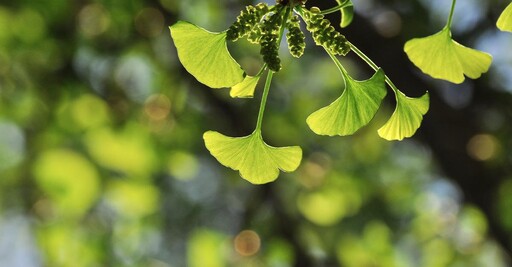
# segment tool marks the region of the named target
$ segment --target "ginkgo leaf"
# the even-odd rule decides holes
[[[348,26],[352,21],[354,16],[354,8],[351,0],[337,0],[338,4],[340,5],[348,2],[349,4],[340,10],[341,12],[341,18],[340,27],[344,28]]]
[[[492,57],[490,54],[466,47],[458,43],[452,39],[450,29],[446,27],[441,31],[428,37],[412,39],[406,43],[404,49],[411,61],[425,73],[435,78],[449,81],[458,84],[464,81],[464,75],[474,79],[479,78],[481,74],[487,72],[492,62]]]
[[[180,21],[170,27],[171,35],[177,50],[178,56],[180,61],[187,71],[193,75],[198,81],[212,88],[220,88],[233,86],[243,81],[245,74],[241,67],[233,58],[228,51],[226,41],[226,32],[217,33],[211,32],[185,21]]]
[[[261,131],[257,130],[250,135],[243,137],[229,137],[214,131],[209,131],[204,133],[203,137],[207,148],[214,157],[222,164],[228,167],[239,171],[242,178],[254,184],[262,184],[274,181],[279,176],[279,170],[290,172],[296,170],[299,165],[302,158],[302,152],[301,148],[297,146],[287,147],[273,147],[266,144],[263,140],[261,135]]]
[[[382,100],[386,96],[385,77],[383,70],[379,69],[370,79],[363,81],[357,81],[353,79],[348,75],[344,75],[345,79],[345,89],[340,97],[328,106],[316,111],[307,118],[307,123],[315,134],[332,136],[337,135],[343,136],[352,134],[362,127],[369,123],[376,113]]]
[[[394,112],[391,117],[378,131],[379,136],[387,140],[401,140],[412,136],[420,126],[424,115],[426,114],[429,108],[429,94],[427,93],[419,98],[412,98],[408,97],[398,90],[396,94],[397,105]]]
[[[247,75],[244,80],[240,83],[232,87],[230,91],[230,96],[234,98],[251,98],[254,96],[254,92],[260,78],[260,76],[251,76]]]
[[[510,3],[503,12],[500,16],[497,22],[497,26],[500,30],[512,32],[512,3]]]

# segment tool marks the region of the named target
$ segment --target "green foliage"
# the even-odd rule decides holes
[[[205,144],[213,156],[222,164],[239,171],[242,177],[252,183],[257,184],[267,183],[276,179],[280,169],[284,171],[292,171],[297,168],[301,158],[301,151],[300,147],[274,148],[267,146],[261,137],[262,120],[273,74],[282,68],[279,56],[279,47],[286,27],[288,28],[287,39],[290,52],[295,58],[303,55],[305,47],[305,38],[300,26],[299,16],[303,19],[316,44],[323,47],[341,73],[345,82],[345,87],[341,97],[328,106],[310,115],[307,119],[307,123],[314,132],[321,135],[350,135],[369,123],[375,115],[386,92],[386,83],[392,88],[399,102],[396,110],[389,122],[379,131],[380,136],[388,140],[401,139],[411,136],[420,126],[422,117],[428,109],[428,95],[422,98],[420,109],[415,101],[409,101],[394,85],[382,70],[332,26],[329,20],[324,18],[324,14],[341,10],[343,18],[340,24],[344,27],[349,25],[353,16],[353,6],[351,1],[338,1],[338,6],[324,12],[315,6],[309,10],[305,8],[302,1],[279,1],[276,5],[270,7],[264,4],[246,7],[227,31],[222,33],[211,33],[190,23],[179,22],[170,27],[180,60],[187,70],[200,81],[211,87],[231,87],[230,97],[243,98],[253,96],[262,72],[268,70],[255,132],[249,136],[236,138],[228,137],[216,132],[207,132],[204,136]],[[246,38],[252,43],[260,45],[260,52],[264,64],[256,76],[247,76],[242,80],[243,72],[226,49],[226,40],[236,41],[241,38]],[[348,75],[341,63],[335,56],[346,55],[352,50],[377,72],[367,81],[357,81]]]
[[[412,136],[419,127],[423,117],[429,109],[429,95],[426,94],[419,98],[412,98],[408,97],[399,91],[396,95],[397,106],[391,117],[385,125],[380,128],[378,132],[381,137],[388,140],[401,140]]]
[[[427,37],[414,39],[407,42],[403,48],[412,62],[425,73],[435,78],[449,81],[458,84],[464,82],[464,74],[470,78],[475,79],[479,78],[481,74],[487,72],[492,62],[492,57],[490,54],[466,47],[453,40],[450,28],[455,7],[456,0],[453,0],[450,14],[446,26],[439,32],[433,35]]]
[[[201,136],[209,128],[224,133],[251,133],[246,124],[255,120],[257,106],[267,83],[261,80],[268,70],[263,61],[256,60],[259,41],[252,45],[248,42],[228,43],[230,51],[251,76],[242,74],[237,84],[223,85],[232,89],[214,91],[215,98],[189,75],[184,74],[165,24],[183,19],[214,29],[227,25],[225,19],[242,1],[167,0],[151,1],[34,1],[22,0],[0,5],[0,233],[0,266],[57,266],[61,267],[114,266],[310,266],[416,266],[435,267],[458,266],[508,266],[507,257],[493,237],[496,225],[503,225],[501,239],[512,230],[512,184],[492,175],[497,192],[495,210],[498,221],[467,208],[458,189],[437,165],[449,156],[437,157],[438,147],[430,148],[420,142],[386,142],[375,133],[395,108],[385,101],[370,124],[353,136],[329,138],[314,135],[304,123],[309,114],[348,92],[330,58],[321,56],[322,49],[312,49],[312,41],[300,60],[295,60],[281,46],[282,71],[274,77],[280,80],[269,94],[266,117],[259,127],[265,143],[277,147],[259,146],[273,155],[280,146],[301,145],[303,153],[300,166],[292,173],[279,174],[287,178],[267,186],[256,186],[238,177],[238,172],[217,163],[204,146]],[[509,104],[503,90],[505,86],[499,78],[479,80],[470,104],[461,110],[483,133],[468,144],[468,156],[486,155],[491,159],[480,162],[493,174],[501,172],[495,167],[510,158]],[[447,126],[434,112],[423,136],[436,143],[470,131],[459,126],[465,119]],[[238,232],[246,229],[254,230],[262,240],[260,250],[252,256],[240,255],[233,244]],[[398,9],[404,31],[393,42],[428,26],[423,23],[431,13]],[[482,42],[479,33],[493,31],[487,20],[497,14],[499,6],[487,1],[474,1],[476,7],[487,10],[487,16],[478,20],[478,26],[463,36]],[[352,48],[348,58],[339,60],[356,84],[374,73],[357,60],[357,50]],[[387,74],[395,73],[403,86],[415,80],[396,70],[407,67],[397,63],[386,69]],[[368,35],[363,41],[373,53],[387,54],[387,50]],[[307,41],[310,36],[297,6],[287,21],[297,18]],[[508,48],[495,41],[508,34],[482,35],[499,50]],[[397,1],[380,1],[379,8],[395,10]],[[335,5],[335,1],[308,0],[309,4]],[[449,157],[450,170],[458,170],[457,158]],[[367,92],[380,95],[385,85],[381,84]],[[390,98],[397,93],[385,76]],[[244,38],[258,36],[258,24]],[[229,99],[228,93],[237,98],[256,96],[254,100]],[[413,0],[409,6],[415,7],[428,1]],[[446,90],[431,82],[428,89]],[[465,157],[465,140],[461,139],[462,153]],[[337,21],[330,21],[342,34]],[[194,40],[185,47],[199,46]],[[459,98],[458,90],[449,94]]]
[[[307,118],[307,122],[312,131],[320,135],[327,135],[331,136],[338,135],[344,136],[353,134],[362,127],[369,123],[376,113],[382,100],[386,94],[386,90],[384,81],[385,77],[383,70],[379,69],[371,78],[365,81],[356,81],[343,71],[344,81],[345,79],[345,88],[341,96],[328,106],[316,111]]]
[[[316,7],[306,9],[303,1],[277,1],[276,5],[268,7],[265,3],[246,7],[227,31],[227,40],[235,41],[245,37],[252,43],[260,45],[260,52],[264,64],[257,76],[247,76],[242,81],[243,72],[225,49],[226,33],[210,33],[190,23],[179,22],[170,28],[183,66],[200,81],[212,87],[231,86],[231,97],[253,97],[260,76],[265,69],[269,71],[263,93],[255,134],[235,140],[250,140],[237,142],[211,142],[212,134],[206,134],[205,139],[208,149],[224,165],[241,171],[242,177],[254,183],[272,182],[278,175],[279,162],[274,164],[272,175],[258,171],[256,164],[263,168],[269,163],[255,162],[250,165],[237,165],[223,155],[242,155],[243,158],[256,155],[262,151],[261,124],[273,72],[279,72],[282,67],[279,55],[279,48],[285,28],[289,30],[286,36],[291,55],[298,58],[304,53],[305,47],[304,35],[300,27],[299,15],[305,23],[316,44],[324,48],[342,74],[345,84],[344,90],[341,96],[331,104],[311,114],[306,121],[314,133],[321,135],[350,135],[369,123],[378,111],[380,104],[386,94],[385,83],[389,85],[395,95],[397,105],[390,119],[378,130],[379,136],[387,140],[401,140],[412,136],[421,125],[421,121],[429,108],[429,97],[428,93],[417,99],[408,97],[400,91],[376,64],[334,28],[323,15],[338,11],[342,13],[341,27],[347,27],[353,20],[353,3],[349,0],[336,0],[337,6],[323,11]],[[489,69],[492,59],[489,54],[463,46],[452,39],[450,29],[456,1],[453,0],[447,24],[439,33],[423,38],[418,38],[408,41],[403,48],[411,61],[425,73],[435,78],[442,79],[455,83],[463,83],[465,75],[474,79],[478,78]],[[367,81],[357,81],[350,77],[337,57],[347,55],[350,51],[354,52],[377,72]],[[500,28],[506,29],[510,20],[510,5],[503,13],[498,22]],[[254,135],[261,139],[259,145],[250,145]],[[244,147],[244,153],[240,153],[240,147]],[[238,145],[228,147],[227,143]]]
[[[254,96],[254,92],[257,86],[261,74],[257,76],[253,76],[247,75],[242,82],[232,87],[230,91],[230,96],[234,98],[251,98]]]
[[[226,33],[215,33],[209,32],[188,22],[181,21],[170,27],[171,34],[178,52],[179,59],[183,65],[197,80],[206,85],[213,88],[231,87],[243,81],[244,77],[244,72],[235,60],[232,58],[227,49],[226,42]]]
[[[458,84],[464,82],[464,75],[474,79],[479,78],[481,74],[487,72],[492,62],[492,58],[490,54],[463,46],[452,39],[450,29],[446,27],[441,31],[431,36],[411,40],[406,43],[404,49],[411,61],[425,73],[435,78],[449,81]]]
[[[500,30],[505,31],[512,32],[512,3],[510,3],[503,12],[500,16],[497,22],[497,26]]]
[[[279,174],[279,170],[290,172],[295,170],[299,166],[302,156],[302,152],[301,148],[297,146],[289,147],[281,147],[277,148],[268,145],[262,140],[261,131],[257,130],[250,135],[243,137],[228,137],[213,131],[209,131],[204,134],[205,145],[215,158],[222,164],[235,170],[239,170],[241,177],[254,184],[263,184],[276,180]]]

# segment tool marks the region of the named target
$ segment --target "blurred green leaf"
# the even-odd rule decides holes
[[[59,149],[45,151],[39,156],[34,166],[33,170],[36,181],[40,187],[56,205],[59,212],[66,216],[81,216],[91,207],[98,197],[99,191],[99,177],[94,165],[81,155],[71,150]]]
[[[225,236],[217,232],[207,229],[196,229],[189,238],[187,247],[188,251],[188,266],[193,267],[221,267],[226,266],[226,256],[223,252],[225,252],[223,244],[228,240]]]
[[[171,35],[178,52],[178,56],[183,66],[200,82],[212,88],[216,88],[231,87],[243,81],[245,73],[237,62],[232,57],[227,49],[225,32],[217,33],[210,32],[193,24],[184,21],[180,21],[170,27]]]
[[[297,146],[289,147],[273,147],[266,144],[263,140],[260,131],[254,131],[251,135],[243,137],[228,137],[213,131],[207,131],[203,136],[207,148],[214,157],[222,164],[235,170],[239,170],[241,177],[254,184],[262,184],[274,181],[279,176],[279,170],[287,172],[292,172],[299,166],[302,156],[302,152],[301,148]]]
[[[357,81],[353,79],[348,75],[344,75],[345,79],[345,90],[339,98],[328,106],[316,111],[307,118],[307,123],[313,132],[320,135],[327,135],[331,136],[338,135],[344,136],[353,134],[362,127],[369,123],[376,113],[382,100],[386,94],[385,81],[384,83],[385,76],[383,71],[380,68],[370,79],[363,81]]]
[[[125,181],[113,181],[108,184],[105,194],[107,201],[121,214],[125,217],[138,218],[152,214],[157,210],[159,201],[159,192],[156,187],[148,183],[143,182]]]
[[[351,0],[337,0],[338,4],[340,5],[348,2],[349,4],[345,7],[340,10],[341,12],[341,18],[340,27],[343,28],[344,28],[351,24],[352,21],[354,16],[354,8]]]
[[[332,226],[339,222],[347,213],[346,200],[342,192],[335,189],[327,189],[329,188],[321,190],[300,194],[297,200],[297,205],[301,214],[310,221],[321,226]]]
[[[497,27],[502,31],[507,31],[512,32],[512,3],[510,3],[503,12],[500,16],[497,22]]]
[[[464,81],[464,75],[474,79],[479,78],[481,74],[487,72],[492,61],[492,57],[490,54],[463,46],[452,39],[450,29],[446,27],[439,32],[430,36],[422,38],[416,38],[411,40],[406,43],[404,49],[411,61],[425,73],[435,78],[449,81],[458,84]]]
[[[408,97],[398,90],[396,94],[397,105],[395,110],[390,119],[377,131],[382,138],[389,140],[400,140],[412,136],[420,126],[423,119],[423,115],[425,115],[429,108],[429,97],[428,92],[419,98],[412,98]]]
[[[91,130],[85,136],[85,143],[87,148],[93,159],[97,161],[101,166],[130,175],[134,175],[143,177],[147,177],[156,165],[156,157],[150,137],[145,128],[135,123],[126,126],[124,129],[115,131],[106,127]]]
[[[87,232],[77,224],[60,222],[58,223],[53,223],[44,227],[39,228],[38,237],[39,245],[44,253],[47,266],[76,267],[82,267],[93,266],[101,260],[100,255],[101,256],[99,243],[96,242],[89,232]]]

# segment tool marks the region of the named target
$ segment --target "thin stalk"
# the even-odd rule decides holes
[[[274,72],[270,70],[269,70],[267,74],[267,76],[264,88],[258,115],[255,132],[256,131],[261,132],[263,117],[269,92],[270,91],[270,87]],[[278,50],[282,40],[284,31],[285,29],[286,23],[290,14],[290,8],[287,7],[284,15],[282,24],[280,28],[280,31],[278,41]],[[266,67],[266,64],[263,66]]]
[[[447,26],[449,28],[451,27],[454,11],[456,3],[456,0],[453,0],[452,3],[451,9],[450,12],[447,23],[446,27]]]
[[[263,65],[255,76],[256,77],[260,76],[266,68],[267,66],[267,65],[265,62],[264,65]]]
[[[267,74],[267,76],[263,93],[260,106],[257,120],[256,129],[255,131],[261,131],[262,126],[262,122],[265,108],[268,96],[271,83],[274,72],[269,70]]]
[[[328,50],[324,48],[324,49],[331,58],[340,71],[344,79],[345,79],[345,76],[348,76],[348,73],[336,56],[333,54]]]
[[[378,71],[379,67],[367,56],[353,44],[349,42],[352,52],[353,51],[364,61],[373,69],[376,71]],[[399,90],[387,75],[385,75],[385,80],[386,82],[396,94],[397,92],[398,94]]]
[[[323,47],[326,52],[330,57],[333,61],[341,73],[344,80],[346,80],[346,76],[348,76],[348,73],[336,56],[329,51],[329,50],[324,47]],[[298,6],[296,9],[296,11],[303,19],[304,21],[303,14],[304,11],[303,11],[302,7]],[[350,1],[346,1],[345,3],[349,2]]]
[[[321,11],[321,13],[319,14],[326,15],[332,13],[333,13],[342,9],[346,7],[351,5],[350,1],[348,0],[345,1],[337,6]]]

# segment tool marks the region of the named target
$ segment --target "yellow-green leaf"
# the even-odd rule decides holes
[[[429,97],[428,92],[419,98],[412,98],[408,97],[398,90],[396,94],[397,105],[395,110],[391,117],[384,126],[381,127],[378,131],[379,136],[388,140],[401,140],[412,136],[420,126],[424,115],[426,114],[429,108]]]
[[[357,81],[345,74],[345,89],[341,96],[328,106],[316,111],[307,118],[307,122],[312,131],[320,135],[327,135],[331,136],[338,135],[344,136],[353,134],[359,129],[369,123],[376,113],[382,100],[386,96],[385,77],[383,70],[379,69],[370,79],[363,81]]]
[[[244,80],[240,83],[232,87],[230,91],[230,96],[234,98],[251,98],[254,96],[254,92],[259,80],[260,76],[251,76],[247,75]]]
[[[510,3],[503,12],[500,16],[497,22],[497,27],[502,31],[507,31],[512,32],[512,3]]]
[[[411,61],[425,73],[435,78],[449,81],[458,84],[464,82],[465,76],[475,79],[480,77],[482,73],[487,72],[492,62],[492,57],[490,54],[466,47],[458,43],[452,39],[450,29],[446,27],[441,31],[428,37],[412,39],[406,43],[404,49]]]
[[[180,21],[170,27],[171,35],[175,44],[180,61],[187,71],[193,75],[198,81],[212,88],[220,88],[233,86],[243,81],[245,74],[241,67],[233,58],[230,54],[227,48],[225,32],[218,33],[210,32],[193,24],[184,21]]]
[[[287,147],[273,147],[266,144],[263,140],[260,131],[257,130],[250,135],[243,137],[229,137],[214,131],[209,131],[204,133],[203,137],[207,148],[214,157],[222,164],[240,172],[241,177],[254,184],[262,184],[274,181],[279,176],[279,170],[290,172],[296,170],[300,163],[302,156],[302,152],[301,148],[297,146]]]

